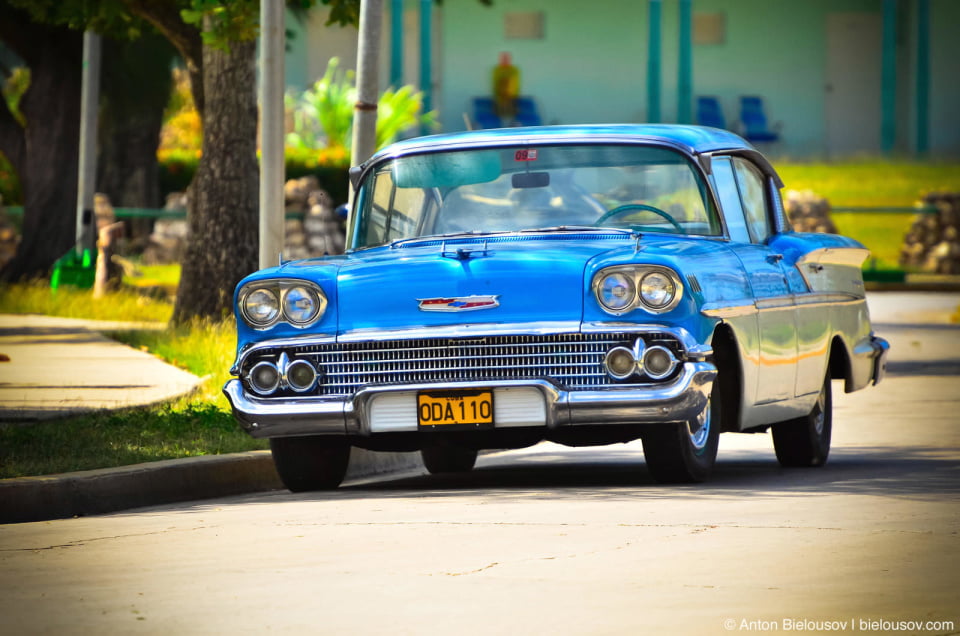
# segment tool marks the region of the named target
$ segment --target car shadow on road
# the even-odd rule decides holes
[[[731,452],[719,459],[711,480],[703,484],[660,484],[653,482],[638,451],[608,449],[601,452],[542,453],[499,459],[464,474],[407,477],[348,485],[334,492],[301,496],[320,499],[342,499],[376,497],[413,498],[441,498],[456,497],[466,493],[555,499],[686,498],[738,499],[784,495],[860,494],[927,500],[942,500],[960,495],[960,463],[955,449],[930,447],[844,447],[835,450],[826,466],[806,469],[783,469],[773,457],[758,457],[754,451]]]

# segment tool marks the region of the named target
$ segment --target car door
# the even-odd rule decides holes
[[[744,156],[713,156],[712,173],[731,239],[730,247],[742,262],[752,288],[756,310],[758,340],[756,348],[755,398],[752,403],[758,405],[793,399],[795,392],[797,349],[795,301],[783,262],[784,255],[770,248],[767,241],[774,232],[773,217],[766,186],[767,181],[762,171]],[[750,381],[745,369],[745,381]],[[744,423],[750,425],[748,416]]]

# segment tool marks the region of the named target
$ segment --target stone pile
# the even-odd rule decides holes
[[[316,178],[311,175],[302,178],[289,180],[285,185],[286,221],[286,238],[284,252],[284,259],[298,259],[343,253],[345,235],[343,222],[335,212],[333,203],[328,193],[320,187]]]
[[[924,206],[935,208],[937,212],[918,215],[904,238],[900,256],[900,264],[906,267],[917,268],[930,273],[955,275],[960,274],[960,193],[930,193],[921,200]]]
[[[798,232],[826,233],[837,234],[837,228],[830,216],[831,207],[826,199],[809,190],[801,191],[787,190],[784,204],[788,219],[794,230]]]
[[[186,219],[176,219],[162,218],[156,220],[147,245],[143,252],[143,263],[148,265],[181,262],[185,252],[188,233],[188,224]],[[164,211],[184,211],[187,207],[187,194],[180,192],[175,192],[167,195]]]

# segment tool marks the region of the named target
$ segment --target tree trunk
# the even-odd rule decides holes
[[[164,110],[169,100],[172,82],[170,67],[175,51],[166,39],[156,34],[145,34],[136,40],[126,42],[104,39],[103,68],[98,145],[99,149],[97,191],[107,194],[113,206],[126,207],[156,208],[161,204],[156,153]]]
[[[229,51],[203,46],[203,92],[206,98],[202,113],[204,126],[203,155],[190,190],[188,214],[190,235],[182,269],[173,318],[174,324],[181,324],[196,318],[220,319],[230,314],[234,288],[239,280],[258,267],[258,167],[256,154],[257,122],[255,59],[256,41],[230,42]]]
[[[0,119],[0,147],[10,160],[20,179],[24,198],[22,237],[16,256],[0,271],[0,280],[13,281],[46,276],[54,262],[74,246],[76,239],[76,204],[78,177],[79,109],[81,82],[82,34],[65,28],[33,24],[24,13],[4,11],[0,33],[0,38],[25,60],[31,71],[31,84],[21,100],[20,109],[27,122],[26,128],[20,127],[4,106]]]

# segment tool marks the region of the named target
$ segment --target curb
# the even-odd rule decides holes
[[[136,508],[283,489],[269,451],[252,451],[244,453],[159,461],[118,468],[102,469],[48,476],[28,477],[0,480],[0,524],[31,522],[107,513]],[[346,479],[414,470],[422,466],[418,453],[377,453],[354,448],[351,453],[350,467]]]

